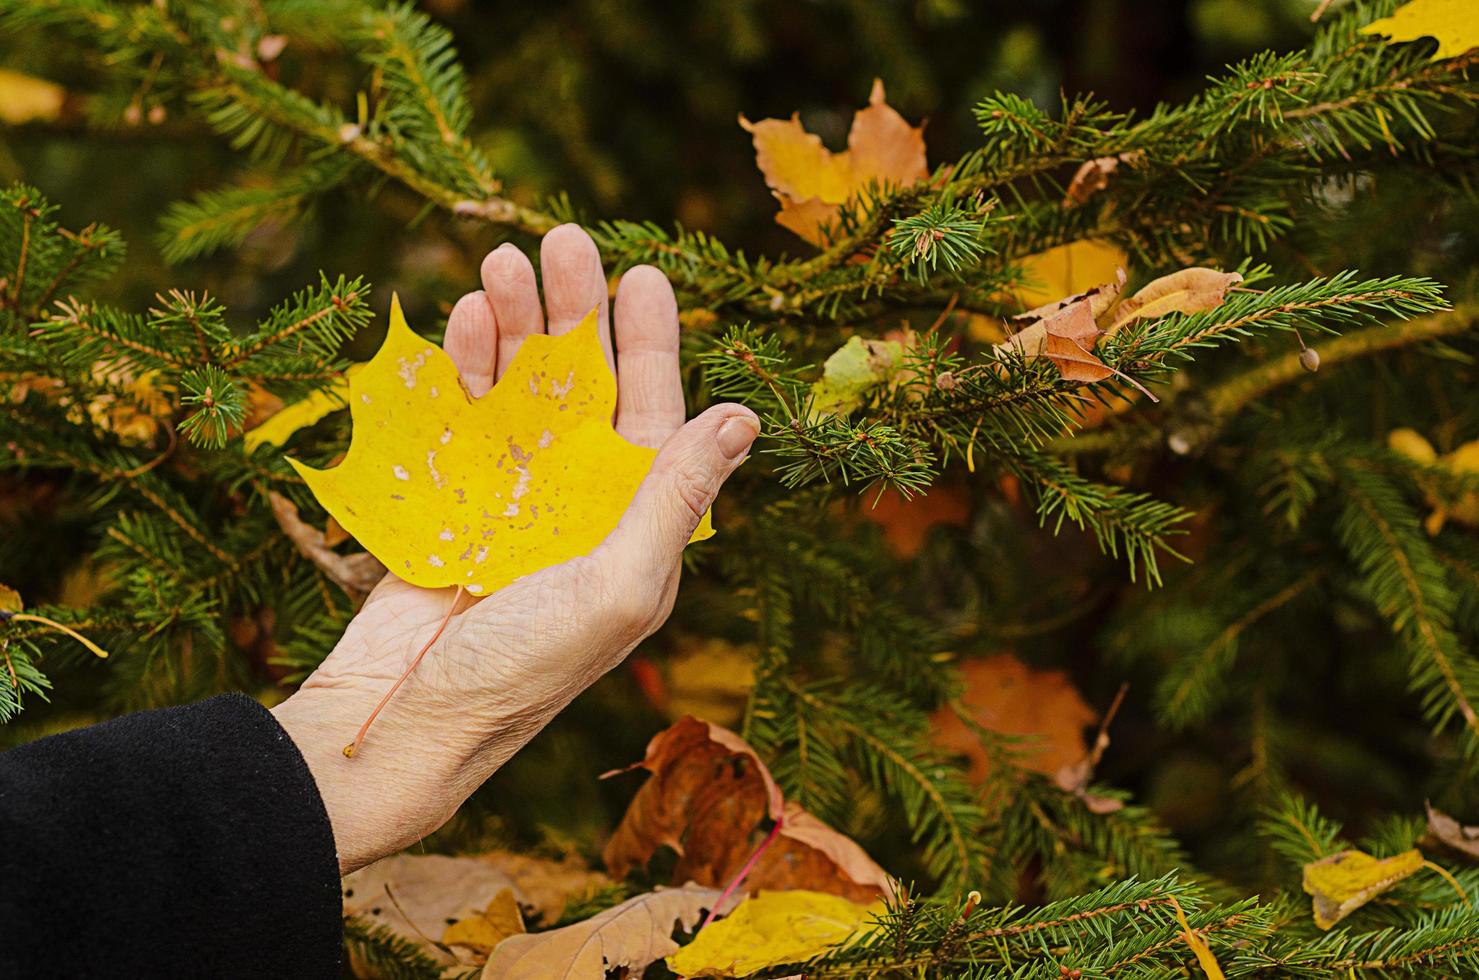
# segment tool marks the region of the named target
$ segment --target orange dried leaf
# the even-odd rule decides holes
[[[758,166],[781,205],[776,221],[813,244],[823,244],[823,230],[838,214],[842,205],[872,182],[906,187],[929,176],[921,127],[912,126],[886,102],[882,80],[875,80],[867,107],[855,113],[848,139],[848,149],[838,154],[826,149],[819,137],[804,130],[797,115],[788,120],[766,119],[753,123],[741,115],[739,124],[752,135]]]
[[[973,721],[985,728],[1002,734],[1028,737],[1019,758],[1023,767],[1051,777],[1089,755],[1083,729],[1097,720],[1096,711],[1084,701],[1063,670],[1033,670],[1010,654],[1003,653],[980,659],[966,660],[961,665],[966,691],[961,699]],[[949,709],[942,709],[931,719],[938,744],[963,755],[970,761],[969,778],[975,783],[983,782],[990,770],[990,761],[975,732]]]
[[[473,595],[487,595],[525,575],[592,551],[614,529],[652,465],[657,451],[628,443],[611,427],[617,388],[601,347],[594,310],[570,333],[527,337],[502,380],[483,398],[473,399],[462,385],[452,358],[408,328],[397,299],[393,300],[389,330],[379,353],[350,379],[350,403],[354,428],[349,450],[341,465],[322,471],[291,461],[321,503],[349,534],[403,580],[427,588],[460,586]],[[693,540],[713,534],[707,516]]]
[[[727,729],[687,716],[652,738],[642,761],[624,769],[605,774],[603,778],[641,767],[652,774],[637,792],[622,821],[604,849],[603,860],[609,874],[622,879],[632,867],[645,864],[658,847],[666,846],[683,856],[685,833],[695,819],[718,823],[728,820],[743,829],[724,838],[743,837],[732,850],[748,856],[748,833],[763,817],[779,818],[783,808],[781,794],[765,766],[747,745]]]
[[[961,484],[937,485],[925,492],[906,499],[900,492],[890,490],[879,494],[875,500],[865,502],[860,512],[865,519],[880,526],[887,544],[896,555],[907,558],[917,555],[931,531],[938,527],[967,527],[971,513],[971,497]]]

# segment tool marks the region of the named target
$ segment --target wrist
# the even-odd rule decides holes
[[[444,823],[464,797],[455,793],[457,769],[455,754],[433,744],[399,716],[377,723],[375,741],[353,759],[344,756],[343,747],[374,704],[374,697],[345,689],[304,688],[270,710],[298,748],[315,780],[332,828],[342,875],[413,844]]]

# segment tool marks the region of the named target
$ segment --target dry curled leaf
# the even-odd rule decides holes
[[[1381,860],[1357,850],[1346,850],[1305,865],[1303,871],[1303,890],[1313,897],[1313,916],[1316,927],[1327,930],[1354,911],[1423,868],[1424,858],[1420,851],[1413,849]]]
[[[1138,319],[1154,319],[1173,313],[1193,313],[1215,308],[1223,302],[1229,289],[1244,279],[1240,274],[1199,267],[1190,267],[1153,280],[1120,303],[1106,332],[1111,335],[1128,323]]]
[[[1479,860],[1479,826],[1468,826],[1460,824],[1456,819],[1436,809],[1430,804],[1425,804],[1427,815],[1427,829],[1429,834],[1444,845],[1472,859]]]
[[[634,867],[645,863],[659,846],[667,846],[680,855],[685,855],[684,836],[694,819],[717,823],[731,816],[747,838],[749,829],[762,819],[782,816],[783,803],[780,791],[764,765],[742,740],[725,728],[686,716],[650,740],[643,760],[627,768],[604,774],[605,778],[640,767],[652,774],[636,793],[622,821],[603,850],[603,860],[608,873],[620,880]],[[736,850],[747,853],[747,844],[741,843]]]
[[[739,904],[730,915],[705,927],[691,943],[667,958],[668,968],[683,977],[743,977],[771,967],[807,961],[830,949],[859,938],[885,907],[882,901],[864,905],[828,894],[804,890],[763,891]]]
[[[387,568],[370,553],[361,552],[349,555],[342,555],[334,551],[327,541],[325,533],[303,521],[297,508],[291,501],[274,491],[269,491],[269,502],[278,525],[300,553],[356,601],[365,597],[384,576]]]
[[[961,700],[975,723],[999,734],[1027,737],[1018,760],[1023,767],[1051,777],[1089,755],[1083,729],[1097,720],[1097,713],[1083,699],[1062,670],[1033,670],[1010,654],[1004,653],[961,662],[965,689]],[[948,709],[942,709],[931,718],[937,744],[966,756],[970,764],[968,775],[972,782],[982,783],[990,772],[990,761],[974,731]]]
[[[1052,312],[996,347],[1000,353],[1028,358],[1046,357],[1057,367],[1065,380],[1086,383],[1101,381],[1118,373],[1104,364],[1092,351],[1101,332],[1095,322],[1091,298],[1084,297]]]
[[[1473,0],[1414,0],[1394,10],[1391,16],[1376,20],[1362,28],[1360,33],[1388,36],[1393,43],[1411,41],[1427,37],[1436,38],[1438,46],[1431,60],[1438,61],[1459,56],[1479,46],[1479,16],[1476,16]]]
[[[691,931],[705,912],[714,907],[721,894],[716,890],[690,884],[680,888],[662,889],[635,897],[579,923],[544,932],[509,937],[496,946],[482,974],[483,980],[604,980],[611,970],[625,970],[627,976],[640,976],[647,966],[679,949],[672,937],[674,930]]]
[[[775,220],[812,244],[823,245],[825,228],[835,219],[843,204],[874,181],[905,187],[929,176],[921,127],[912,126],[886,102],[883,83],[875,79],[867,108],[855,112],[846,151],[835,153],[826,148],[819,137],[804,130],[797,114],[788,120],[766,119],[753,123],[740,115],[740,125],[752,135],[758,166],[782,207]]]
[[[657,451],[627,442],[612,427],[617,384],[600,345],[596,311],[562,336],[540,334],[525,338],[504,377],[483,398],[473,399],[461,383],[456,366],[443,350],[409,330],[397,299],[393,300],[388,334],[380,350],[350,381],[350,403],[354,429],[348,453],[340,465],[323,471],[290,461],[322,504],[356,540],[405,581],[427,588],[460,586],[473,595],[489,595],[518,578],[591,551],[612,532],[651,467]],[[707,515],[693,537],[697,541],[713,534]]]
[[[809,888],[868,902],[891,889],[888,876],[856,843],[792,803],[785,803],[773,779],[753,751],[734,732],[691,718],[684,718],[651,740],[645,759],[636,765],[651,772],[606,847],[603,857],[609,872],[620,879],[633,867],[644,865],[660,846],[667,846],[679,855],[672,879],[719,887],[728,884],[767,838],[767,825],[779,820],[779,830],[760,853],[745,881],[746,888]]]
[[[1081,164],[1074,174],[1066,191],[1062,206],[1068,208],[1084,204],[1094,195],[1108,186],[1110,177],[1118,168],[1121,162],[1133,167],[1143,156],[1143,151],[1130,151],[1123,153],[1091,159]]]

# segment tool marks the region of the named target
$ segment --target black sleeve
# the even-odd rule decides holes
[[[331,827],[312,775],[294,743],[269,712],[247,696],[226,695],[183,707],[144,712],[45,739],[0,754],[0,978],[173,977],[338,978],[342,931],[338,865]]]

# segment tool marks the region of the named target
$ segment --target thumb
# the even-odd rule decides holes
[[[712,407],[683,426],[663,444],[650,471],[619,524],[599,550],[600,561],[622,576],[651,573],[665,577],[714,501],[722,484],[744,459],[759,430],[759,420],[751,410],[736,404],[721,404]]]

